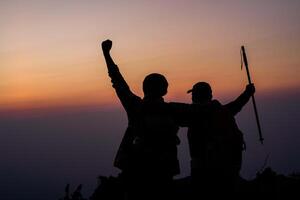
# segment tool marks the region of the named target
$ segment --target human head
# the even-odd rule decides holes
[[[166,79],[163,75],[157,73],[153,73],[146,76],[143,82],[143,88],[144,96],[147,97],[152,97],[156,98],[164,96],[167,93],[168,83]]]
[[[212,99],[212,92],[211,88],[209,84],[205,82],[199,82],[195,84],[191,90],[187,91],[187,93],[191,93],[192,91],[192,99],[193,103],[198,103],[211,101]]]

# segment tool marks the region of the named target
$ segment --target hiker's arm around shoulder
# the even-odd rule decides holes
[[[171,102],[167,104],[169,105],[169,107],[177,125],[181,127],[186,127],[190,125],[191,119],[191,104],[181,103],[175,102]]]
[[[132,97],[136,97],[131,91],[128,85],[120,72],[118,67],[114,62],[110,54],[110,51],[112,47],[112,41],[110,40],[106,40],[102,42],[102,49],[103,53],[106,63],[108,71],[108,73],[111,79],[111,81],[116,92],[123,105],[123,106],[127,107],[126,106],[132,98]]]
[[[171,102],[170,104],[174,114],[175,114],[175,119],[179,126],[184,127],[188,127],[192,125],[194,123],[207,117],[213,112],[217,109],[219,109],[222,105],[216,100],[214,100],[209,103],[204,105],[198,104],[193,104],[179,103]]]
[[[235,100],[227,104],[226,103],[226,107],[228,107],[232,114],[235,115],[239,112],[241,111],[241,110],[249,100],[251,97],[255,92],[255,88],[254,84],[248,84],[246,87],[246,88],[242,94]]]

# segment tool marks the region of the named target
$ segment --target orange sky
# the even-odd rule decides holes
[[[300,37],[299,11],[300,1],[225,1],[221,3],[216,1],[132,1],[128,3],[121,1],[37,1],[33,0],[23,1],[0,1],[0,109],[12,109],[78,105],[96,105],[113,104],[119,101],[115,96],[108,78],[105,64],[100,49],[100,42],[108,38],[114,41],[112,54],[131,87],[137,94],[142,95],[141,84],[145,75],[152,72],[157,72],[165,74],[170,84],[167,100],[175,100],[190,101],[186,91],[198,80],[211,82],[216,98],[240,93],[246,83],[246,73],[240,70],[239,47],[245,44],[253,78],[259,95],[266,91],[280,91],[291,88],[300,89]]]

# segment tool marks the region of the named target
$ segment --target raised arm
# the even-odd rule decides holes
[[[110,51],[112,47],[112,41],[110,40],[106,40],[102,42],[102,49],[105,59],[107,66],[109,70],[117,66],[114,62],[110,55]]]
[[[233,114],[231,115],[235,115],[239,112],[240,112],[243,107],[249,100],[251,96],[255,93],[255,89],[254,84],[248,84],[246,87],[245,91],[235,100],[225,105],[230,111]]]
[[[110,51],[112,47],[112,41],[108,40],[102,42],[102,48],[104,57],[107,65],[108,73],[111,79],[111,81],[116,92],[122,104],[127,111],[128,108],[133,102],[139,98],[131,92],[129,87],[128,85],[121,74],[118,67],[114,62],[110,54]]]
[[[109,75],[113,84],[113,86],[116,90],[117,93],[122,92],[120,93],[130,92],[130,91],[129,87],[119,71],[119,69],[117,65],[114,62],[110,54],[110,51],[112,47],[112,41],[108,40],[102,42],[102,49],[103,53],[106,63]]]

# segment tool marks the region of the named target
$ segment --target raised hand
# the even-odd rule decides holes
[[[246,87],[246,91],[252,95],[255,93],[255,87],[253,83],[252,84],[248,84]]]
[[[111,50],[112,46],[112,41],[110,40],[105,40],[104,42],[103,40],[101,47],[102,45],[102,48],[103,52],[107,52],[107,53]]]

